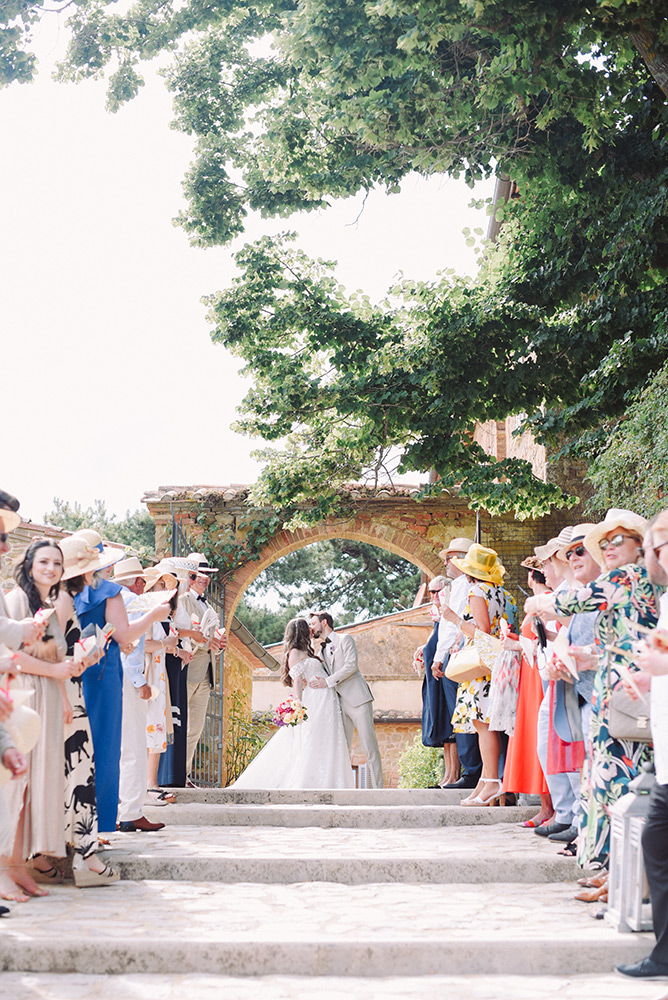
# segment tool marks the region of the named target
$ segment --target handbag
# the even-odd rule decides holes
[[[487,669],[478,652],[473,645],[469,644],[451,655],[445,670],[445,676],[456,683],[462,683],[474,680],[484,676]]]
[[[650,704],[647,696],[635,699],[621,686],[611,690],[611,670],[608,662],[607,675],[607,682],[610,693],[608,708],[608,733],[614,739],[638,742],[652,742],[650,710]],[[607,615],[607,627],[608,641],[611,646],[615,637],[612,630],[610,614]]]
[[[617,688],[610,693],[608,716],[608,731],[610,736],[619,740],[628,740],[638,742],[652,742],[650,709],[649,702],[646,698],[634,699],[622,688]]]

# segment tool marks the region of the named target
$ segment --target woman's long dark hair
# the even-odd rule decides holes
[[[305,651],[310,657],[316,657],[312,645],[309,625],[305,618],[294,618],[287,623],[283,639],[284,651],[284,660],[281,677],[284,685],[292,688],[292,679],[289,672],[288,662],[290,651],[294,649]]]
[[[27,595],[31,614],[33,615],[45,604],[35,584],[32,574],[32,568],[36,555],[41,548],[48,547],[55,548],[63,558],[59,545],[53,539],[39,538],[33,540],[15,567],[14,577],[17,584]],[[58,597],[60,586],[60,580],[50,588],[48,597],[53,601]]]

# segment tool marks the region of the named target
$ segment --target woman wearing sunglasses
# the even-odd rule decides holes
[[[570,616],[587,612],[597,612],[595,649],[592,654],[592,666],[596,666],[593,693],[588,784],[586,778],[583,787],[581,830],[584,834],[579,845],[578,860],[583,867],[595,863],[607,865],[609,857],[609,808],[623,794],[646,760],[652,759],[649,743],[612,738],[607,727],[611,691],[622,685],[622,675],[626,669],[636,671],[633,643],[638,641],[642,628],[655,627],[658,616],[657,598],[642,560],[642,540],[647,524],[643,517],[622,509],[610,509],[602,523],[594,526],[584,537],[583,546],[603,570],[595,580],[581,587],[554,595],[543,595],[529,599],[525,609],[530,613]],[[587,667],[579,656],[578,663],[580,670]],[[577,558],[577,547],[571,558]]]

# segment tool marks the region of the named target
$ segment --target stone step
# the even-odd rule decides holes
[[[292,828],[322,827],[370,828],[405,827],[416,828],[495,825],[502,823],[518,823],[535,815],[535,807],[464,807],[460,805],[426,805],[418,807],[386,805],[380,808],[371,805],[273,804],[247,804],[177,803],[167,807],[145,806],[145,814],[153,821],[163,821],[171,825],[276,826]]]
[[[426,884],[515,882],[519,883],[558,882],[579,877],[575,860],[558,855],[558,846],[513,825],[492,826],[413,829],[350,829],[334,827],[299,828],[219,826],[181,826],[149,834],[111,834],[109,856],[127,879],[170,879],[185,881],[284,883],[312,880],[359,885],[369,881]]]
[[[392,806],[455,805],[470,794],[470,790],[436,789],[342,789],[328,790],[268,789],[200,788],[176,788],[170,789],[177,797],[178,803],[193,802],[227,804],[304,804],[367,806]]]
[[[591,919],[589,907],[572,900],[573,886],[564,884],[424,885],[369,884],[358,886],[313,882],[286,885],[227,884],[148,881],[121,882],[100,890],[77,890],[66,886],[54,887],[46,898],[15,905],[0,934],[0,967],[6,972],[92,973],[211,974],[230,976],[294,976],[296,971],[315,976],[465,976],[475,969],[478,975],[557,975],[608,974],[616,962],[636,961],[650,950],[654,936],[645,934],[619,935],[604,922]]]
[[[29,975],[3,972],[0,996],[9,1000],[102,1000],[216,1000],[309,1000],[438,1000],[444,998],[475,1000],[600,1000],[656,1000],[661,983],[636,982],[614,974],[578,975],[566,972],[562,975],[450,975],[357,977],[309,977],[296,975],[247,977],[197,974],[122,974],[114,975],[33,973]]]

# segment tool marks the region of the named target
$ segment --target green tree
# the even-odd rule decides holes
[[[134,511],[126,511],[125,518],[119,519],[107,510],[105,501],[97,499],[89,508],[84,508],[77,502],[67,501],[54,497],[52,510],[44,515],[44,522],[71,532],[84,528],[93,528],[105,539],[123,544],[134,550],[144,562],[155,561],[155,525],[149,513],[141,508]]]
[[[312,610],[332,609],[338,622],[353,622],[390,613],[412,605],[421,579],[419,570],[406,560],[376,546],[349,540],[336,539],[315,543],[283,557],[264,570],[247,590],[237,615],[263,644],[281,641],[287,620]],[[260,602],[271,593],[278,607],[272,611]]]

